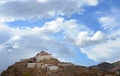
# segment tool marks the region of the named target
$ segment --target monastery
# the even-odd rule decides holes
[[[53,70],[58,70],[59,69],[58,66],[57,66],[53,64],[46,64],[39,62],[42,60],[47,60],[53,58],[53,56],[52,55],[47,53],[47,52],[42,51],[36,55],[35,58],[35,59],[29,61],[27,65],[27,68],[36,68],[34,67],[38,68],[47,69],[52,71]],[[34,60],[35,60],[35,61],[34,62]]]
[[[27,68],[33,68],[40,69],[38,68],[45,69],[52,71],[55,71],[59,69],[59,67],[63,67],[74,66],[72,65],[74,64],[70,63],[65,62],[67,63],[62,62],[58,62],[57,64],[48,63],[50,64],[42,62],[42,60],[56,59],[51,55],[53,54],[48,54],[47,52],[41,51],[41,52],[37,54],[34,58],[29,59],[27,64]],[[24,60],[25,59],[21,60],[24,61]]]
[[[47,54],[49,53],[42,51],[35,56],[37,57],[35,57],[37,62],[38,62],[45,59],[48,60],[48,59],[53,58],[51,54]]]

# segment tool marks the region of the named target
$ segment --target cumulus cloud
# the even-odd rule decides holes
[[[98,45],[91,47],[84,48],[80,48],[80,50],[84,53],[91,59],[98,61],[107,61],[112,62],[117,60],[120,59],[120,58],[119,54],[120,56],[119,48],[120,50],[119,44],[120,46],[120,39],[116,39],[118,40],[114,40],[108,41],[104,43],[102,43]]]
[[[120,23],[119,25],[120,19],[120,15],[119,14],[120,12],[119,8],[115,7],[111,7],[109,10],[99,11],[97,11],[96,15],[97,13],[97,17],[99,14],[98,20],[101,25],[101,26],[105,31],[113,33],[114,32],[119,30],[120,28]]]
[[[78,48],[80,49],[82,53],[86,54],[88,57],[89,58],[94,60],[98,62],[107,61],[112,62],[117,60],[120,59],[119,53],[120,54],[119,50],[120,48],[119,46],[120,44],[119,45],[120,39],[120,28],[119,21],[120,17],[119,13],[120,13],[119,9],[117,9],[113,8],[113,9],[108,12],[109,11],[105,12],[99,12],[99,14],[97,14],[102,16],[98,18],[98,20],[100,24],[103,29],[104,30],[100,30],[105,32],[101,33],[103,32],[100,33],[99,31],[97,34],[97,32],[92,35],[89,35],[88,32],[83,32],[81,33],[77,36],[78,38],[76,42],[77,42],[79,46],[81,46],[81,44],[79,44],[84,42],[85,47],[80,47]],[[96,44],[94,44],[95,42]],[[96,42],[97,40],[97,43]],[[88,45],[85,45],[86,44]]]
[[[100,23],[102,28],[103,28],[107,35],[107,38],[110,39],[114,39],[114,40],[119,38],[120,37],[120,33],[119,29],[120,31],[120,26],[119,21],[120,23],[120,17],[119,13],[120,13],[119,9],[114,7],[113,9],[113,6],[109,12],[104,12],[104,15],[103,13],[101,14],[102,16],[98,18],[99,23]]]
[[[82,13],[84,11],[83,6],[89,5],[90,6],[94,6],[98,4],[98,1],[96,0],[67,0],[63,1],[59,0],[50,0],[52,1],[46,0],[19,0],[21,1],[15,0],[1,0],[0,3],[0,22],[8,22],[16,20],[26,20],[37,19],[45,17],[52,17],[58,15],[71,15],[75,13]]]
[[[44,3],[48,1],[49,0],[37,0],[37,2]]]
[[[103,16],[98,19],[101,25],[105,31],[107,35],[107,38],[110,39],[115,40],[119,38],[120,36],[120,30],[119,32],[120,29],[119,18],[115,16],[114,17],[110,16]]]
[[[105,17],[101,17],[98,19],[100,23],[101,23],[103,28],[106,29],[112,29],[110,30],[115,29],[115,27],[119,25],[119,24],[116,19],[117,18],[106,16]]]
[[[86,0],[89,5],[94,6],[98,4],[98,0]]]
[[[98,43],[102,43],[100,42],[104,41],[105,37],[105,34],[100,31],[97,31],[97,32],[92,35],[94,36],[89,36],[89,33],[85,31],[84,32],[80,32],[76,38],[75,41],[76,45],[80,46],[80,47],[89,45],[90,46],[94,44],[94,45]]]
[[[64,20],[64,18],[56,18],[56,19],[45,23],[42,27],[37,27],[31,28],[27,27],[22,29],[20,28],[15,28],[9,27],[5,25],[1,25],[0,28],[1,29],[2,29],[0,32],[3,33],[4,31],[8,33],[9,35],[10,33],[10,37],[8,36],[9,37],[2,42],[1,41],[1,45],[5,45],[9,46],[7,45],[12,44],[12,48],[17,49],[15,48],[19,48],[20,44],[22,43],[21,47],[23,44],[24,46],[24,43],[28,45],[29,44],[27,44],[28,42],[30,45],[31,42],[30,43],[29,42],[30,41],[35,42],[34,41],[35,40],[41,41],[41,43],[46,44],[47,44],[47,42],[52,44],[48,46],[50,46],[55,43],[56,43],[55,45],[53,46],[57,46],[56,44],[57,44],[57,41],[52,39],[55,39],[51,36],[54,35],[56,33],[58,33],[62,31],[60,30],[64,30],[64,33],[65,34],[66,31],[65,30],[69,27],[73,27],[75,26],[77,29],[77,26],[75,25],[71,25],[74,24],[75,24],[77,23],[73,20]],[[6,37],[7,34],[0,34],[2,35]],[[58,45],[60,44],[62,47],[62,45],[63,44],[58,42]],[[35,41],[36,44],[38,42],[36,41]],[[19,43],[20,40],[21,43]],[[12,43],[16,42],[15,43],[15,44]],[[32,43],[31,45],[33,46]],[[2,36],[1,37],[2,40]],[[27,43],[27,39],[28,41]]]

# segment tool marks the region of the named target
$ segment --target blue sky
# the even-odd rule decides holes
[[[66,61],[71,62],[78,65],[83,65],[88,66],[97,64],[105,61],[112,62],[116,61],[120,59],[120,50],[119,52],[120,46],[120,14],[120,4],[119,6],[120,1],[118,0],[0,0],[0,64],[0,71],[1,71],[10,65],[21,59],[35,56],[35,54],[42,50],[44,50],[48,52],[54,54],[52,55],[62,61]]]

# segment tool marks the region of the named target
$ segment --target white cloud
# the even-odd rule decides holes
[[[41,28],[46,29],[51,31],[56,32],[57,32],[61,30],[63,28],[64,24],[64,18],[56,18],[56,20],[54,21],[46,22],[44,27]]]
[[[20,45],[15,44],[13,45],[13,49],[21,48],[18,46]]]
[[[61,36],[66,36],[70,38],[75,39],[79,32],[82,31],[89,31],[91,30],[86,27],[82,25],[77,24],[76,20],[73,19],[69,20],[64,20],[64,18],[59,17],[54,20],[46,22],[42,27],[36,27],[32,28],[28,27],[20,28],[13,28],[6,25],[1,25],[0,28],[1,30],[0,31],[1,35],[0,33],[1,36],[0,36],[3,41],[0,46],[5,46],[2,48],[11,48],[16,50],[17,49],[22,48],[21,46],[25,47],[22,45],[28,46],[31,43],[32,40],[32,43],[33,43],[35,39],[35,43],[37,40],[45,44],[41,45],[44,48],[44,46],[42,45],[46,44],[47,44],[47,40],[49,44],[50,41],[52,41],[52,42],[55,47],[54,43],[60,45],[61,48],[63,46],[65,48],[64,46],[66,45],[63,44],[64,42],[65,41],[61,42],[62,41],[58,42],[59,40],[53,37],[55,36],[53,35],[60,32],[63,35]],[[1,34],[5,31],[7,31],[7,32],[9,35],[10,36],[6,39],[4,41],[3,37],[4,36],[6,37],[7,34],[3,34],[5,35]],[[46,47],[48,50],[47,45],[45,45],[45,49]],[[48,44],[49,47],[49,49],[51,49],[49,45]],[[29,41],[30,41],[30,43],[28,42],[27,41],[28,40]],[[56,47],[59,47],[59,46],[56,45]],[[63,38],[64,41],[64,37],[60,37]],[[33,46],[33,44],[30,45],[31,46]],[[24,48],[24,49],[28,49],[26,48],[28,47]],[[24,40],[25,39],[26,39],[28,39],[27,40]],[[55,40],[53,40],[54,38]],[[55,48],[57,49],[59,48]],[[37,45],[38,47],[38,44]]]
[[[44,3],[48,1],[49,0],[37,0],[37,2]]]
[[[108,29],[113,30],[116,26],[120,25],[119,24],[116,19],[117,18],[106,16],[105,17],[101,17],[98,19],[100,23],[101,23],[103,28],[106,29]]]
[[[120,11],[119,8],[115,7],[110,7],[110,9],[108,10],[101,11],[97,11],[96,16],[100,16],[98,18],[98,20],[101,25],[101,26],[104,30],[106,32],[109,34],[117,33],[118,32],[120,28],[120,23],[119,25],[120,19],[120,14],[119,16]]]
[[[0,40],[1,38],[0,43],[1,44],[5,42],[11,38],[11,33],[9,32],[13,29],[8,28],[10,27],[5,26],[2,24],[0,24]]]
[[[98,4],[98,0],[86,0],[86,1],[89,5],[94,6]]]
[[[108,61],[112,62],[117,60],[120,59],[120,55],[119,57],[120,51],[119,53],[120,45],[119,47],[120,43],[119,45],[120,41],[120,23],[119,25],[120,20],[120,16],[119,14],[120,12],[118,8],[112,8],[109,12],[108,10],[106,11],[101,11],[103,12],[99,11],[97,13],[97,17],[100,16],[98,19],[99,23],[100,23],[102,28],[104,29],[100,30],[103,32],[99,33],[101,32],[92,33],[92,35],[85,31],[86,32],[78,33],[80,34],[76,37],[79,38],[75,40],[79,40],[75,42],[77,42],[77,45],[79,45],[79,49],[80,49],[82,53],[86,54],[88,57],[89,58],[98,62],[104,61]],[[84,47],[80,47],[82,46],[84,45]],[[96,42],[97,40],[97,44]],[[85,44],[82,44],[83,43]]]
[[[99,41],[103,40],[105,38],[105,34],[103,32],[99,31],[98,31],[93,35],[92,40]]]
[[[116,39],[118,40],[111,40],[104,43],[99,44],[91,47],[81,48],[79,49],[84,53],[91,59],[98,61],[108,61],[112,62],[117,60],[120,59],[120,51],[119,53],[120,45],[119,47],[120,43],[120,39]]]
[[[96,0],[69,0],[61,1],[63,0],[50,0],[52,1],[44,0],[5,0],[3,3],[3,0],[0,3],[0,22],[8,22],[16,20],[26,20],[37,19],[45,17],[53,17],[57,15],[65,15],[69,16],[75,13],[82,13],[84,9],[83,10],[83,6],[90,5],[88,6],[93,6],[97,5],[98,1]]]
[[[101,14],[105,16],[103,16],[99,17],[98,20],[101,25],[101,26],[104,30],[108,36],[106,37],[109,39],[116,39],[120,37],[120,23],[119,25],[120,19],[120,15],[119,14],[120,12],[118,8],[113,8],[108,12],[104,12],[104,14],[103,13]]]
[[[88,46],[89,45],[90,46],[94,44],[94,45],[102,42],[102,40],[103,42],[105,38],[105,34],[100,31],[97,31],[97,32],[92,35],[94,36],[90,36],[89,33],[90,32],[82,31],[84,32],[80,32],[76,38],[75,40],[75,44],[81,47],[82,46]]]

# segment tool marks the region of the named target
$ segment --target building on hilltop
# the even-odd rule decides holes
[[[48,64],[40,62],[39,61],[46,59],[47,60],[53,58],[52,55],[47,53],[48,52],[41,51],[41,52],[37,54],[34,58],[29,59],[27,64],[27,68],[35,68],[40,69],[38,68],[46,69],[51,71],[55,71],[59,69],[58,66],[57,66],[53,64]]]
[[[52,71],[55,71],[59,69],[59,67],[53,64],[49,64],[37,63],[28,63],[27,66],[27,68],[35,68],[35,66],[38,70],[39,68],[44,69]]]
[[[38,62],[42,60],[47,59],[53,58],[52,55],[47,53],[47,52],[42,51],[36,55],[36,61]]]
[[[37,63],[28,63],[27,66],[27,68],[35,68],[36,64]]]
[[[58,66],[57,66],[53,64],[45,64],[46,69],[51,70],[49,71],[54,71],[59,69]]]

